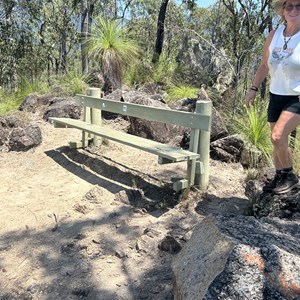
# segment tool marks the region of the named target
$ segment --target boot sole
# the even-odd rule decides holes
[[[294,189],[300,185],[300,182],[298,182],[293,185],[283,190],[277,191],[273,190],[272,192],[277,195],[283,194],[289,192]]]

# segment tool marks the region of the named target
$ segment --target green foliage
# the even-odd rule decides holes
[[[163,52],[159,59],[159,60],[156,64],[152,64],[150,58],[145,58],[135,64],[130,66],[126,72],[125,78],[125,82],[131,84],[141,84],[147,82],[160,82],[171,85],[173,80],[177,65],[174,59],[165,55]]]
[[[152,79],[154,82],[158,82],[171,83],[174,73],[176,69],[177,65],[175,61],[172,57],[167,57],[166,53],[162,53],[160,56],[159,61],[153,66],[153,70],[151,75]]]
[[[99,62],[105,77],[109,80],[113,87],[120,87],[122,80],[122,73],[124,65],[133,63],[138,56],[138,47],[136,43],[126,37],[127,31],[125,26],[115,20],[108,20],[101,17],[95,18],[95,23],[92,27],[92,32],[90,36],[87,40],[87,49],[89,56]]]
[[[292,150],[293,154],[293,166],[297,173],[299,173],[300,171],[300,144],[299,129],[296,135],[297,136],[290,136],[290,146]]]
[[[232,116],[227,121],[229,130],[233,132],[239,134],[249,143],[257,147],[261,151],[267,163],[271,163],[272,159],[272,144],[270,140],[270,130],[269,125],[267,121],[267,101],[262,100],[257,98],[255,102],[252,106],[247,109],[244,106],[241,110],[240,113]]]
[[[87,81],[88,83],[88,76],[83,74],[79,71],[79,70],[75,69],[66,73],[66,74],[53,79],[54,83],[52,86],[51,91],[56,94],[63,96],[73,96],[77,94],[84,94],[88,86]]]
[[[171,85],[167,90],[168,97],[167,101],[172,101],[185,98],[195,98],[197,97],[197,93],[199,90],[199,88],[192,87],[188,86],[177,86]]]
[[[124,74],[124,82],[129,85],[142,84],[146,82],[154,81],[152,79],[153,67],[150,61],[146,59],[141,59],[141,61],[126,68]]]
[[[28,81],[27,79],[23,79],[20,84],[19,88],[17,92],[9,92],[2,90],[0,92],[0,115],[6,114],[11,111],[16,110],[28,95],[32,93],[44,94],[49,92],[50,91],[50,87],[49,86],[45,81],[41,80],[37,80],[33,82]]]
[[[20,103],[19,103],[18,99],[15,98],[13,94],[9,95],[1,91],[0,94],[0,115],[4,115],[13,110],[17,109]]]

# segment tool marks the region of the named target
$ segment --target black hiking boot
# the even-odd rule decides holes
[[[279,182],[281,177],[281,173],[276,173],[272,181],[271,181],[264,186],[263,187],[263,192],[272,192],[275,187],[276,189],[278,182]]]
[[[277,185],[273,190],[273,193],[276,194],[281,194],[286,193],[299,186],[299,179],[297,175],[292,172],[288,173],[283,173]]]

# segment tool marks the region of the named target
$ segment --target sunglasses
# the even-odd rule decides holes
[[[300,11],[300,4],[296,5],[288,5],[284,6],[284,9],[287,11],[292,11],[295,7],[296,11]]]

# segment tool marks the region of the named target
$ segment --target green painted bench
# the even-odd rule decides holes
[[[209,178],[209,158],[211,115],[211,101],[197,101],[195,112],[186,112],[153,107],[123,102],[100,98],[100,89],[89,89],[89,96],[83,95],[76,95],[75,99],[76,103],[82,105],[84,109],[84,113],[83,120],[50,117],[49,119],[53,122],[55,127],[76,128],[82,131],[82,141],[72,147],[86,147],[88,144],[88,137],[93,135],[93,143],[97,146],[102,142],[98,137],[109,139],[153,154],[158,156],[158,162],[161,164],[173,163],[187,161],[187,174],[185,178],[173,183],[173,188],[176,192],[194,185],[198,185],[202,188],[206,188]],[[190,149],[186,150],[144,138],[125,133],[102,125],[101,118],[101,111],[105,111],[121,115],[145,119],[151,121],[156,121],[191,128]]]

